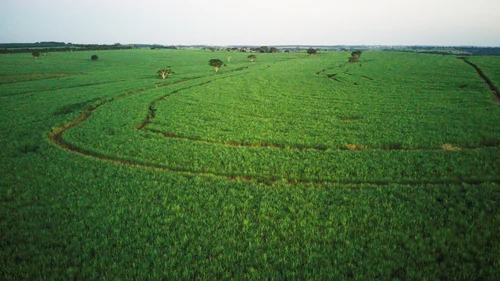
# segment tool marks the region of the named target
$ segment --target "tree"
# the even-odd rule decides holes
[[[359,50],[357,50],[351,53],[352,56],[356,54],[359,58],[360,57],[362,52]]]
[[[291,52],[289,50],[285,50],[285,53],[288,54]]]
[[[277,48],[273,47],[270,48],[271,53],[276,53],[277,52]]]
[[[95,61],[98,60],[98,56],[96,55],[92,55],[91,58],[91,60]]]
[[[252,63],[256,58],[256,56],[254,55],[250,55],[246,58],[249,58]]]
[[[310,47],[307,51],[308,54],[312,56],[315,56],[317,52],[316,49],[311,48]]]
[[[359,58],[362,52],[358,50],[356,51],[355,51],[351,53],[351,57],[348,58],[348,61],[352,63],[358,62],[359,60]]]
[[[351,57],[348,58],[348,62],[353,63],[358,62],[359,60],[359,56],[357,54],[353,53],[352,52]]]
[[[219,59],[212,59],[209,61],[209,65],[214,67],[216,72],[218,72],[219,68],[225,63]]]
[[[269,51],[269,47],[265,46],[262,46],[258,49],[260,49],[260,53],[268,53]]]
[[[38,51],[36,51],[32,53],[33,57],[36,59],[40,56],[40,52]]]
[[[158,70],[157,72],[162,78],[163,79],[169,78],[167,77],[171,75],[175,73],[171,71],[171,67],[169,66],[166,67]]]

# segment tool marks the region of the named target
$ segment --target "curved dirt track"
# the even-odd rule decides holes
[[[169,167],[157,164],[147,163],[142,163],[108,156],[76,146],[64,140],[63,133],[68,130],[86,121],[96,109],[103,105],[128,96],[140,93],[141,91],[133,91],[105,101],[100,104],[92,106],[83,112],[75,119],[49,133],[47,137],[50,142],[62,148],[84,156],[90,157],[113,162],[124,165],[135,166],[159,170],[167,170],[178,173],[192,175],[223,177],[229,180],[238,180],[265,183],[272,183],[284,180],[290,184],[329,184],[333,183],[348,184],[372,184],[376,185],[399,184],[420,184],[424,183],[431,184],[467,183],[474,184],[485,182],[500,182],[500,179],[490,179],[486,180],[470,179],[443,180],[437,179],[423,182],[410,179],[402,179],[391,181],[363,180],[329,180],[321,181],[290,179],[284,179],[280,177],[253,175],[233,175],[223,173],[203,172],[175,167]],[[150,106],[144,121],[134,127],[138,130],[142,130],[162,135],[166,138],[179,139],[188,141],[201,142],[225,146],[240,146],[263,149],[288,149],[324,151],[328,149],[323,147],[284,147],[273,144],[262,144],[256,145],[232,143],[221,143],[207,140],[190,138],[156,131],[147,129],[148,124],[154,116],[155,112],[151,106],[155,103],[163,100],[173,94],[183,90],[199,87],[219,79],[224,79],[232,76],[224,76],[197,84],[184,87],[171,92],[151,102]],[[376,150],[410,150],[401,148],[368,148],[364,147],[363,149]],[[169,84],[161,85],[166,86],[186,82],[200,77],[178,81]],[[438,148],[431,148],[427,149],[409,149],[412,150],[435,151],[444,149]],[[478,146],[476,147],[468,147],[463,149],[479,149],[487,146]]]

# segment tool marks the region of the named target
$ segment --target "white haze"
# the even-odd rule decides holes
[[[139,1],[125,0],[89,0],[85,1],[65,0],[0,0],[0,43],[51,41],[109,44],[118,43],[126,44],[141,43],[175,45],[205,44],[210,45],[284,45],[288,44],[313,45],[365,44],[370,45],[457,45],[500,46],[500,1],[496,0],[370,0],[347,1],[325,0],[302,1],[262,0],[245,1],[231,0],[180,0],[176,1],[143,0]]]

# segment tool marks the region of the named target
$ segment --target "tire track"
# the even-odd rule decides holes
[[[500,94],[498,89],[493,83],[479,67],[475,64],[469,61],[467,58],[463,57],[458,57],[457,59],[461,60],[468,64],[474,68],[478,74],[484,81],[488,86],[490,90],[494,96],[494,99],[497,104],[500,104]]]
[[[489,182],[492,183],[500,183],[500,178],[492,177],[485,179],[468,179],[464,178],[450,179],[428,179],[423,181],[416,179],[382,180],[359,179],[355,180],[318,180],[294,178],[283,178],[279,176],[273,175],[264,176],[259,174],[237,175],[227,173],[219,173],[207,170],[196,171],[180,167],[150,163],[146,161],[124,159],[105,155],[101,153],[76,146],[68,142],[63,139],[63,133],[68,130],[86,121],[92,114],[95,110],[104,105],[123,98],[143,92],[144,90],[136,90],[96,103],[84,111],[73,120],[59,127],[53,129],[47,134],[47,138],[50,143],[83,156],[95,158],[120,164],[157,170],[174,172],[186,175],[207,176],[250,182],[268,184],[283,182],[290,184],[310,184],[314,185],[337,184],[367,184],[378,185],[401,184],[413,185],[422,184],[458,184],[462,183],[477,184]],[[145,128],[155,113],[150,106],[155,103],[163,100],[173,94],[183,90],[199,87],[220,79],[224,79],[244,74],[234,74],[202,82],[198,84],[184,87],[173,91],[157,99],[150,104],[149,111],[144,121],[136,127],[136,129],[163,135],[166,138],[170,138],[209,143],[214,145],[233,146],[238,146],[254,148],[263,148],[309,150],[313,150],[324,151],[330,149],[323,147],[291,147],[272,144],[252,144],[222,143],[213,141],[196,139],[165,133]],[[213,76],[213,75],[193,78],[173,82],[164,86],[172,85],[207,77]],[[394,148],[382,149],[375,149],[378,150],[409,150],[407,149]],[[498,146],[498,144],[474,147],[477,149],[490,146]],[[444,150],[442,149],[413,149],[426,151],[431,150]],[[348,148],[339,150],[353,150]],[[362,148],[372,150],[372,148]]]

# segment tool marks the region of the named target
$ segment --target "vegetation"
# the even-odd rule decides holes
[[[161,79],[165,79],[167,78],[171,75],[173,74],[173,73],[170,66],[168,66],[164,68],[158,70],[157,73],[163,78]]]
[[[256,55],[251,55],[247,56],[248,60],[249,58],[251,62],[254,62],[256,58]]]
[[[60,42],[39,42],[37,43],[22,43],[4,44],[0,43],[0,54],[24,53],[41,52],[39,53],[54,52],[83,51],[94,50],[112,50],[131,49],[135,47],[128,45],[124,45],[118,44],[108,45],[86,44],[76,44]]]
[[[359,62],[359,58],[361,53],[360,51],[356,51],[352,52],[350,57],[348,58],[348,62],[352,63]]]
[[[98,60],[98,56],[96,55],[92,55],[91,58],[91,60],[95,61]]]
[[[75,279],[210,279],[376,280],[499,279],[500,226],[500,107],[495,103],[489,88],[470,65],[453,57],[407,53],[363,52],[364,65],[346,63],[344,52],[325,52],[314,60],[299,53],[259,55],[259,61],[250,64],[245,53],[234,53],[232,63],[219,75],[205,65],[214,54],[203,50],[143,50],[106,51],[106,60],[94,65],[85,60],[93,53],[52,53],[50,58],[27,64],[32,58],[23,54],[0,55],[0,132],[0,218],[1,247],[0,256],[1,280]],[[471,57],[472,61],[495,83],[500,80],[498,57]],[[159,64],[172,66],[177,74],[161,81],[150,73]]]
[[[308,54],[312,56],[315,56],[317,52],[317,50],[313,48],[309,48],[307,51]]]
[[[212,59],[209,61],[209,65],[214,67],[217,73],[220,68],[224,63],[219,59]]]
[[[40,55],[41,53],[37,51],[36,51],[32,53],[32,55],[36,60]]]

